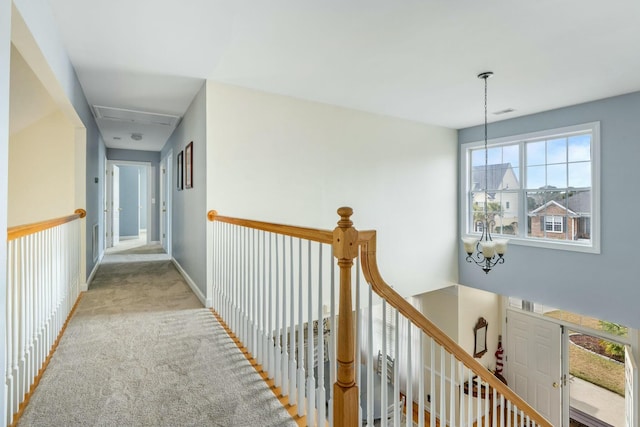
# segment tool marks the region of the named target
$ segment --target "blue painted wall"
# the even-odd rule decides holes
[[[172,255],[206,297],[206,228],[207,224],[206,215],[206,131],[206,85],[203,84],[184,116],[180,124],[162,150],[162,158],[166,155],[169,150],[173,149],[174,168],[172,177],[176,177],[176,160],[180,152],[184,150],[187,144],[193,140],[193,188],[178,191],[175,182],[171,185],[172,191]]]
[[[497,138],[584,123],[600,121],[601,135],[601,254],[592,254],[510,245],[505,264],[496,268],[486,276],[477,266],[468,264],[459,256],[460,283],[504,295],[512,296],[640,328],[640,288],[638,282],[640,275],[640,263],[636,262],[638,234],[635,217],[640,209],[640,165],[640,92],[639,92],[489,124],[489,138]],[[483,140],[482,125],[458,131],[459,144]],[[464,253],[461,243],[459,253]]]

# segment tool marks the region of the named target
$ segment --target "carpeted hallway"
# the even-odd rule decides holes
[[[127,263],[107,263],[101,265],[89,291],[85,293],[39,385],[19,422],[19,426],[294,426],[295,423],[208,310],[202,306],[170,261]]]

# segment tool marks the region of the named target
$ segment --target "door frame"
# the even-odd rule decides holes
[[[173,183],[173,151],[171,148],[161,160],[160,165],[160,196],[159,211],[160,221],[159,236],[162,245],[168,255],[172,256],[172,205]]]
[[[154,231],[152,219],[153,217],[153,201],[154,197],[153,192],[153,166],[151,162],[126,161],[120,160],[107,160],[107,185],[108,193],[106,199],[107,211],[106,238],[106,247],[113,246],[112,238],[113,234],[113,217],[116,213],[111,209],[113,196],[113,176],[112,172],[113,166],[137,166],[144,167],[147,175],[147,196],[145,202],[147,206],[147,244],[151,243],[151,237]]]

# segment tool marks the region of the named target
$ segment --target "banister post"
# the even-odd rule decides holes
[[[354,348],[354,327],[352,306],[351,273],[354,258],[358,257],[358,232],[354,227],[350,218],[353,213],[352,209],[348,207],[342,207],[337,210],[341,218],[333,233],[333,249],[334,255],[338,260],[338,265],[340,269],[340,292],[337,337],[338,346],[337,351],[337,380],[334,386],[334,410],[333,417],[334,425],[338,427],[353,427],[358,425],[358,391],[355,381]]]

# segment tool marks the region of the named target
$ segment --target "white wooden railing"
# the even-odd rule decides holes
[[[340,426],[406,425],[503,427],[551,426],[546,420],[382,280],[376,264],[376,231],[357,231],[350,222],[351,208],[341,208],[339,226],[333,231],[288,226],[221,216],[214,211],[209,212],[213,237],[212,259],[213,271],[211,289],[214,309],[274,383],[277,391],[293,407],[299,422],[311,426],[335,425]],[[336,274],[335,257],[340,271]]]
[[[33,224],[8,228],[7,233],[7,279],[6,296],[7,306],[6,329],[6,373],[7,419],[4,425],[10,425],[15,422],[16,415],[23,409],[34,383],[44,369],[80,293],[81,277],[81,220],[87,213],[79,208],[73,215]]]

